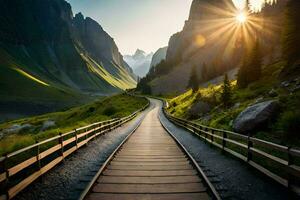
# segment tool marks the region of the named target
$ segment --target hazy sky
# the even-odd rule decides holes
[[[159,47],[167,46],[170,36],[175,33],[182,30],[184,23],[188,18],[190,8],[192,0],[66,0],[71,3],[74,13],[82,12],[85,16],[89,16],[99,22],[104,29],[114,38],[122,54],[133,54],[137,48],[139,48],[147,52],[155,52]]]

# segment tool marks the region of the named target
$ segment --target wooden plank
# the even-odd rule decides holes
[[[47,150],[41,153],[40,152],[39,158],[42,159],[48,156],[49,155],[50,155],[60,149],[61,149],[61,144],[59,144],[55,146],[50,148],[50,149]]]
[[[162,159],[171,158],[175,159],[180,158],[182,159],[187,158],[185,156],[181,155],[172,156],[162,155],[152,156],[154,155],[118,155],[117,158],[127,158],[142,159]]]
[[[7,200],[8,198],[5,194],[1,194],[0,196],[0,200]]]
[[[41,173],[44,174],[54,167],[58,164],[63,160],[63,157],[59,157],[57,158],[45,166],[41,169]]]
[[[153,176],[188,176],[195,175],[198,173],[194,170],[178,170],[160,171],[137,171],[119,170],[105,170],[103,174],[105,175],[114,176],[139,176],[143,177],[144,176],[148,177]]]
[[[251,141],[255,144],[260,144],[261,146],[269,148],[278,150],[282,152],[287,153],[288,151],[288,147],[281,145],[276,144],[271,142],[266,141],[255,138],[250,137],[250,141]]]
[[[89,134],[94,131],[93,129],[88,131],[77,135],[78,140],[79,139]]]
[[[115,166],[162,166],[167,165],[165,166],[173,165],[171,166],[185,165],[189,165],[189,161],[172,161],[167,162],[163,161],[163,162],[152,161],[148,161],[130,162],[119,161],[113,160],[110,164],[110,165]]]
[[[136,200],[207,200],[212,199],[205,193],[193,193],[165,194],[117,194],[99,193],[93,193],[88,196],[87,200]]]
[[[92,191],[94,192],[109,193],[127,193],[144,194],[144,193],[148,194],[159,193],[159,194],[166,193],[179,193],[200,192],[205,192],[206,190],[202,183],[198,183],[172,184],[116,184],[112,184],[100,183],[95,185]]]
[[[284,160],[269,154],[257,149],[253,148],[251,148],[251,152],[255,153],[257,155],[262,156],[266,158],[275,162],[284,166],[288,166],[288,161],[286,161]]]
[[[1,174],[0,175],[0,183],[4,181],[5,179],[6,181],[6,173],[5,172]]]
[[[67,140],[63,141],[63,146],[65,146],[71,143],[76,141],[76,137],[73,137]]]
[[[86,144],[88,144],[86,143],[90,140],[87,139],[85,140],[84,140],[78,143],[78,148],[80,148]]]
[[[14,197],[21,191],[34,181],[38,178],[40,177],[41,173],[41,171],[38,171],[34,173],[28,177],[24,179],[19,183],[13,187],[8,190],[8,194],[9,198],[10,199]]]
[[[176,155],[178,154],[182,154],[182,151],[181,151],[177,149],[168,149],[158,150],[160,149],[154,150],[147,149],[139,150],[131,150],[125,149],[127,150],[121,150],[120,153],[175,153]]]
[[[182,162],[187,161],[187,158],[160,158],[162,159],[158,158],[121,158],[117,157],[113,160],[116,162],[128,162],[132,163],[137,162],[162,162],[160,163],[167,162],[165,163],[172,162]]]
[[[289,166],[290,170],[290,173],[299,178],[300,178],[300,167],[295,165],[291,165]]]
[[[159,177],[140,177],[112,176],[101,176],[98,180],[99,183],[123,183],[134,184],[132,183],[139,184],[154,184],[173,183],[192,183],[201,182],[201,179],[197,176],[179,176]]]
[[[281,177],[273,173],[267,169],[263,167],[252,161],[249,161],[249,164],[264,174],[268,176],[276,181],[281,184],[285,186],[286,188],[288,185],[288,181]]]
[[[45,166],[40,170],[32,174],[13,187],[8,190],[9,197],[10,199],[17,195],[17,194],[29,185],[43,174],[50,170],[51,169],[64,159],[61,158],[63,157],[59,157]]]
[[[23,162],[9,169],[8,168],[9,176],[12,176],[21,171],[29,166],[33,164],[38,160],[36,156],[35,156],[31,158],[30,158]]]
[[[109,164],[108,169],[117,170],[127,170],[144,171],[162,171],[167,170],[165,171],[172,170],[184,170],[193,169],[191,165],[122,165],[110,165]]]
[[[178,154],[180,153],[165,152],[159,153],[154,152],[150,152],[146,153],[148,152],[143,153],[143,152],[127,153],[126,153],[121,152],[116,155],[120,156],[118,155],[123,156],[176,156],[181,154],[182,153]]]
[[[234,140],[229,139],[225,138],[224,140],[229,143],[235,144],[236,145],[245,149],[249,148],[248,147],[247,145],[241,143]]]
[[[69,149],[63,153],[63,157],[66,157],[73,153],[73,152],[77,150],[77,147],[75,146]]]
[[[289,151],[291,155],[295,156],[300,157],[300,150],[298,149],[290,149],[290,151]]]
[[[230,149],[225,147],[224,150],[229,153],[238,158],[246,162],[247,162],[247,157],[245,157],[245,156]]]

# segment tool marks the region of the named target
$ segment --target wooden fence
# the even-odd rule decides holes
[[[0,158],[0,200],[4,200],[11,199],[33,182],[61,162],[67,157],[96,137],[114,129],[133,119],[140,112],[144,110],[149,106],[149,101],[146,106],[130,115],[120,119],[114,119],[95,123],[64,134],[59,135],[11,153],[4,157]]]
[[[207,126],[201,125],[182,119],[173,116],[166,111],[167,104],[165,101],[163,111],[168,119],[174,123],[188,130],[204,140],[205,141],[246,162],[264,174],[268,176],[284,186],[288,187],[291,191],[296,192],[299,196],[300,192],[300,169],[299,165],[300,161],[300,150],[280,145],[266,141],[229,131],[212,128]]]

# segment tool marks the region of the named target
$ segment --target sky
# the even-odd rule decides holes
[[[168,45],[168,41],[173,34],[182,30],[184,23],[188,18],[192,0],[66,0],[71,3],[74,14],[81,12],[86,16],[90,17],[97,21],[114,39],[120,51],[124,55],[129,54],[133,54],[138,48],[147,52],[147,53],[154,52],[160,48]],[[250,6],[250,10],[257,12],[267,3],[277,2],[275,0],[249,0]],[[246,0],[232,0],[236,7],[241,9],[245,6]]]
[[[188,18],[192,0],[66,0],[71,3],[74,14],[81,12],[86,16],[90,17],[97,21],[104,29],[107,32],[113,37],[121,53],[125,55],[128,54],[133,54],[138,48],[143,50],[148,53],[153,52],[162,47],[167,46],[170,38],[173,34],[182,30],[184,23]]]

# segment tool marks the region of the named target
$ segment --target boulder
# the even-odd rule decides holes
[[[279,106],[278,102],[273,100],[269,100],[271,101],[267,101],[255,104],[247,108],[239,114],[239,115],[233,122],[233,127],[234,131],[241,133],[250,133],[256,130],[264,125],[270,120],[274,117],[278,110]]]
[[[44,121],[42,126],[41,131],[44,131],[52,127],[56,126],[56,125],[55,121],[47,120],[49,121]]]
[[[269,96],[272,97],[277,97],[278,95],[277,91],[274,89],[273,89],[269,92]]]
[[[2,135],[8,134],[12,134],[21,132],[22,131],[27,130],[33,127],[31,124],[25,124],[21,125],[17,124],[16,124],[12,125],[12,126],[8,128],[3,130],[2,133]]]
[[[198,102],[192,105],[191,109],[189,110],[189,114],[194,117],[197,117],[202,116],[210,112],[211,111],[211,107],[208,103],[201,101]]]
[[[241,103],[239,102],[237,103],[235,103],[233,107],[232,108],[232,109],[236,109],[240,107]]]

